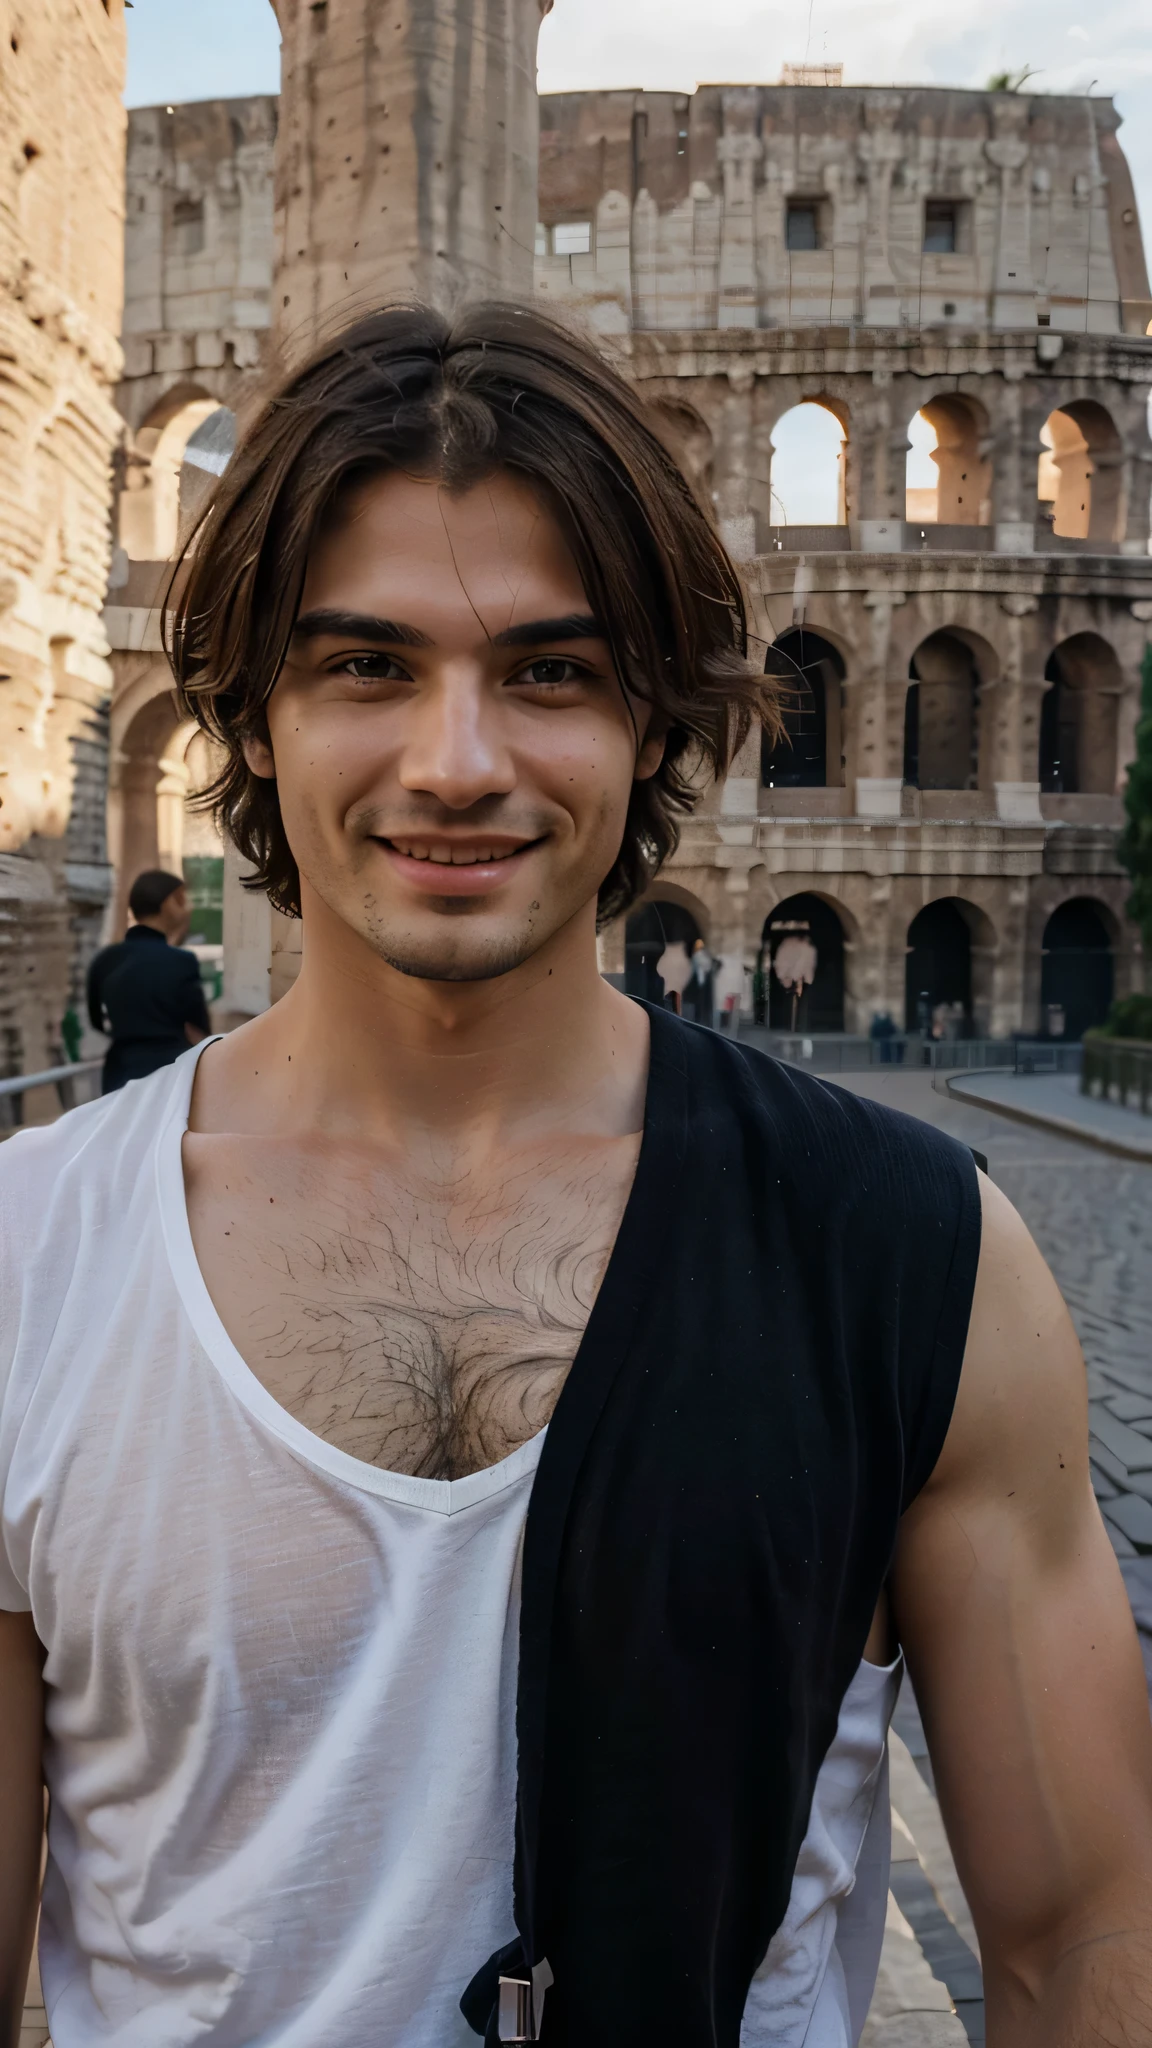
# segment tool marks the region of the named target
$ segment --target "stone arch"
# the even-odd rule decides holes
[[[175,822],[170,804],[162,811],[159,800],[161,780],[170,773],[169,750],[181,726],[191,723],[181,719],[171,685],[146,697],[121,729],[114,765],[120,816],[120,846],[113,917],[115,935],[121,935],[127,923],[127,895],[135,876],[144,870],[163,866],[178,872],[170,842]]]
[[[929,634],[915,649],[909,663],[909,683],[905,700],[903,779],[908,786],[931,790],[975,790],[980,782],[980,694],[984,683],[993,679],[996,659],[984,642],[963,628],[948,626]]]
[[[1075,399],[1051,412],[1041,432],[1042,451],[1039,459],[1037,489],[1041,517],[1057,537],[1112,543],[1123,537],[1123,450],[1121,437],[1109,411],[1096,399]]]
[[[912,422],[907,470],[905,518],[912,523],[987,527],[992,518],[992,464],[987,452],[989,425],[986,410],[978,401],[963,394],[945,391],[926,401]],[[935,468],[935,482],[927,483],[924,458]]]
[[[771,1028],[817,1032],[842,1032],[844,1028],[846,984],[846,956],[852,935],[843,906],[832,897],[816,891],[803,891],[781,900],[766,914],[761,935],[761,969],[767,981],[767,1020]],[[795,936],[808,938],[815,948],[817,957],[815,978],[796,1002],[772,970],[783,940]]]
[[[1124,679],[1118,658],[1109,643],[1096,633],[1084,632],[1070,636],[1053,650],[1045,667],[1046,691],[1041,701],[1039,748],[1039,775],[1042,790],[1049,793],[1114,794],[1118,779],[1118,727]]]
[[[711,943],[712,915],[708,905],[697,894],[661,873],[649,886],[632,908],[629,915],[653,902],[668,902],[686,911],[695,921],[706,943]]]
[[[848,490],[849,415],[843,402],[827,394],[801,398],[778,414],[771,428],[770,482],[772,527],[846,525],[848,520]]]
[[[213,436],[209,423],[218,418],[231,422],[231,443],[235,437],[235,415],[199,386],[184,384],[167,393],[137,430],[128,455],[124,489],[119,500],[119,539],[130,560],[166,561],[175,551],[181,526],[197,509],[204,490],[200,477],[207,474],[210,483],[222,470],[198,461],[186,464],[187,450],[204,442],[206,455],[213,451]]]
[[[627,994],[660,1005],[669,1000],[656,966],[667,945],[683,944],[690,957],[696,944],[706,936],[695,910],[704,908],[688,892],[674,885],[657,884],[628,915],[625,926],[624,955],[624,987]],[[693,990],[691,999],[686,992],[683,1008],[686,1015],[695,1015],[700,1001]],[[708,1022],[711,1018],[711,981],[706,989]]]
[[[695,408],[681,399],[661,397],[649,401],[649,410],[654,416],[657,429],[703,501],[711,506],[713,500],[714,470],[714,439],[711,428]]]
[[[1117,922],[1109,906],[1097,899],[1081,895],[1065,899],[1048,916],[1041,942],[1041,1022],[1043,1030],[1078,1041],[1086,1031],[1105,1022],[1114,995]]]
[[[992,972],[997,946],[997,934],[986,912],[968,899],[942,894],[927,901],[910,921],[906,938],[905,1029],[911,1033],[926,1026],[931,1032],[933,1015],[943,1004],[953,1011],[945,1026],[948,1035],[971,1035],[976,1012],[986,1013],[991,1000]]]
[[[775,742],[765,733],[761,745],[761,783],[767,788],[789,788],[839,786],[842,780],[841,755],[841,689],[847,669],[838,648],[823,635],[801,625],[783,632],[766,652],[765,672],[778,677],[784,732]]]

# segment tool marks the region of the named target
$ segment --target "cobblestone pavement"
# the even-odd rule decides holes
[[[1136,1615],[1152,1690],[1152,1165],[1132,1163],[949,1098],[933,1089],[931,1074],[880,1072],[838,1076],[842,1085],[931,1122],[986,1156],[991,1176],[1018,1208],[1055,1274],[1076,1324],[1088,1367],[1093,1481]],[[924,1847],[933,1837],[929,1809],[914,1822],[916,1863],[894,1861],[891,1918],[904,1911],[903,1941],[890,1928],[885,1941],[885,1961],[866,2035],[867,2048],[941,2048],[965,2036],[970,2048],[984,2042],[984,2011],[973,1955],[974,1938],[951,1886],[949,1856],[941,1830],[935,1838],[935,1859]],[[929,1793],[933,1777],[915,1707],[906,1686],[896,1722]],[[928,1974],[949,1993],[950,2014],[927,2010],[924,1986]],[[894,1846],[900,1847],[899,1779],[893,1759]]]
[[[1020,1125],[935,1091],[928,1073],[886,1074],[882,1071],[842,1076],[844,1085],[932,1122],[986,1155],[992,1177],[1018,1208],[1054,1272],[1076,1324],[1088,1365],[1093,1478],[1098,1498],[1132,1598],[1152,1686],[1152,1165],[1114,1158],[1077,1141]]]

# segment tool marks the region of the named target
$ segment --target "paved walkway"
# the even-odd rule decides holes
[[[1152,1162],[1152,1117],[1114,1103],[1080,1093],[1079,1077],[1071,1075],[1020,1075],[994,1072],[948,1076],[946,1086],[954,1098],[993,1109],[1002,1115],[1084,1142],[1122,1157]]]

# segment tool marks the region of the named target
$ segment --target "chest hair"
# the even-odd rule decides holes
[[[226,1330],[249,1367],[284,1408],[317,1436],[382,1469],[436,1478],[455,1478],[496,1463],[546,1425],[578,1347],[611,1252],[635,1168],[639,1137],[550,1147],[546,1156],[519,1157],[484,1184],[470,1175],[418,1181],[327,1156],[320,1161],[285,1146],[204,1137],[185,1141],[189,1212],[200,1267]]]

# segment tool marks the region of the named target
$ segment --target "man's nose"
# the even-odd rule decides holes
[[[475,675],[448,671],[418,693],[410,705],[399,780],[406,790],[431,794],[450,809],[465,809],[488,796],[509,793],[517,782],[513,759],[504,737],[499,709],[482,679]]]

